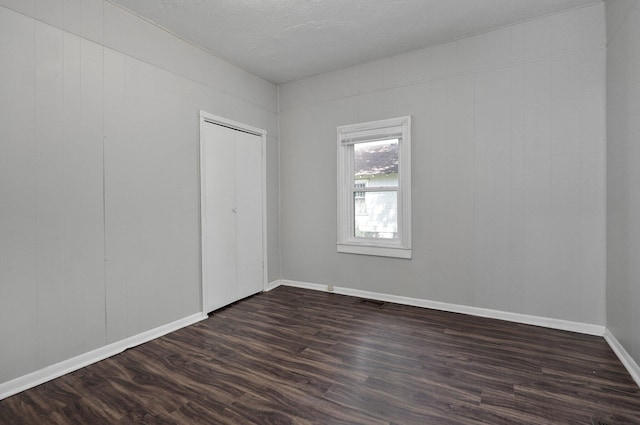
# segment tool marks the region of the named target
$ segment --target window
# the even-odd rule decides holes
[[[410,212],[411,178],[411,143],[410,138],[411,116],[371,122],[341,126],[337,128],[338,158],[338,252],[405,258],[411,258],[411,216]]]

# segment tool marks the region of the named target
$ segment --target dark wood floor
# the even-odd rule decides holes
[[[0,402],[0,424],[122,424],[129,423],[170,424],[516,424],[609,425],[640,424],[640,390],[602,338],[444,312],[435,311],[299,289],[280,287],[270,292],[252,297],[212,314],[209,319],[7,399]]]

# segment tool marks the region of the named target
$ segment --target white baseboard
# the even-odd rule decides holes
[[[401,304],[434,309],[444,311],[467,314],[475,316],[491,318],[561,330],[569,331],[603,337],[628,371],[635,382],[640,386],[640,367],[609,330],[604,326],[583,323],[543,317],[501,311],[420,299],[392,295],[334,286],[332,291],[328,291],[328,285],[288,280],[281,280],[274,288],[281,285],[327,292]]]
[[[327,285],[288,280],[276,280],[269,283],[264,291],[268,292],[282,285],[334,293],[401,304],[503,320],[599,336],[603,336],[626,368],[636,383],[640,386],[640,367],[608,329],[602,326],[562,320],[467,306],[366,291],[336,286],[330,292]],[[198,313],[94,350],[28,374],[0,384],[0,400],[112,356],[136,346],[207,318],[206,314]]]
[[[120,353],[129,348],[131,348],[205,319],[209,316],[202,313],[198,313],[124,339],[52,365],[19,377],[4,383],[0,383],[0,400],[41,384],[61,376]]]
[[[543,317],[468,306],[435,301],[393,295],[359,290],[343,287],[334,286],[333,291],[328,291],[328,286],[320,284],[287,280],[281,280],[282,285],[328,292],[407,305],[476,316],[490,318],[563,330],[598,336],[603,336],[605,331],[604,326],[583,323]]]
[[[268,292],[282,285],[282,281],[278,279],[278,280],[273,281],[268,283],[266,287],[264,288],[263,292]]]
[[[607,328],[604,334],[604,338],[625,367],[628,371],[635,382],[640,386],[640,367],[638,364],[625,349],[622,345],[612,333]]]

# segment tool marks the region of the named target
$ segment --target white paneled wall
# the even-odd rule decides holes
[[[607,83],[608,148],[607,155],[608,210],[607,245],[607,326],[634,363],[636,382],[640,381],[640,304],[640,118],[640,1],[636,0],[607,1],[608,50]]]
[[[605,113],[605,30],[603,5],[599,4],[499,29],[472,37],[280,86],[281,174],[282,229],[282,278],[337,286],[599,325],[605,325]],[[336,253],[335,128],[339,125],[407,115],[413,115],[413,260],[397,260]]]
[[[0,149],[2,160],[2,250],[2,285],[0,329],[3,350],[0,382],[101,346],[105,340],[104,295],[104,241],[102,187],[102,48],[76,36],[0,7],[2,79],[0,83],[3,99]]]
[[[19,375],[38,365],[38,315],[31,313],[38,307],[37,272],[35,265],[37,233],[36,225],[37,203],[35,195],[37,181],[35,158],[35,130],[33,121],[35,116],[34,55],[33,43],[34,33],[34,21],[0,8],[0,68],[3,72],[0,82],[0,98],[3,106],[0,115],[0,205],[0,272],[2,276],[0,287],[0,324],[0,340],[12,342],[0,344],[0,357],[3,363],[0,382]]]
[[[0,0],[0,231],[0,392],[11,391],[6,382],[65,360],[200,312],[199,147],[199,113],[201,109],[269,131],[267,154],[269,172],[270,267],[273,279],[279,277],[278,202],[277,94],[275,86],[234,67],[105,1],[97,0]]]
[[[529,62],[565,54],[604,47],[605,24],[600,4],[538,19],[492,31],[472,37],[424,49],[417,50],[394,57],[368,63],[282,85],[280,106],[282,111],[302,106],[388,88],[396,88],[463,73],[480,71],[484,69]]]

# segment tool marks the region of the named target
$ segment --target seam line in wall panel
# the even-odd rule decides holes
[[[277,120],[277,128],[278,134],[276,139],[278,164],[277,171],[277,182],[278,192],[277,196],[278,214],[278,245],[277,249],[278,255],[278,279],[282,279],[282,230],[282,199],[281,194],[282,190],[281,185],[281,142],[281,125],[280,102],[280,85],[276,85],[276,98]],[[269,282],[269,278],[267,275],[267,279]]]
[[[603,168],[603,174],[601,183],[603,188],[602,194],[603,198],[603,213],[604,221],[601,228],[603,239],[604,249],[602,261],[604,265],[601,276],[602,281],[605,283],[601,289],[603,304],[604,302],[603,311],[605,327],[607,324],[607,249],[607,239],[608,207],[607,196],[608,184],[607,177],[608,173],[607,138],[607,128],[608,124],[607,113],[607,98],[608,94],[607,79],[607,54],[605,54],[602,71],[604,79],[601,89],[601,94],[603,101],[601,108],[601,116],[603,120],[603,125],[601,131],[601,137],[604,142],[600,148],[602,153],[601,164]]]
[[[79,113],[79,127],[78,131],[81,142],[83,139],[83,125],[85,117],[83,105],[83,95],[84,91],[83,80],[84,76],[83,57],[83,40],[80,36],[78,39],[79,65],[79,106],[80,104]],[[87,340],[86,321],[83,321],[82,328],[82,352],[86,352],[87,348]],[[82,285],[82,294],[81,298],[84,306],[87,304],[87,299],[86,286]],[[83,154],[80,152],[80,174],[82,174],[83,160]]]
[[[105,46],[101,43],[102,53],[102,132],[101,130],[102,138],[102,210],[103,214],[102,219],[103,223],[103,300],[104,308],[103,312],[104,318],[104,340],[103,344],[107,345],[109,340],[108,323],[108,310],[107,287],[107,247],[106,224],[106,180],[105,141],[106,137],[105,132],[105,114],[106,108],[105,103]],[[104,42],[104,2],[102,2],[102,39]]]
[[[62,137],[63,162],[65,171],[68,171],[71,161],[69,157],[64,152],[65,147],[64,144],[68,143],[67,134],[66,116],[67,110],[67,95],[66,91],[67,77],[67,72],[66,67],[67,63],[66,58],[67,42],[66,33],[61,30],[61,41],[62,83],[62,120],[63,124]],[[69,314],[68,304],[69,290],[69,281],[64,286],[64,294],[63,298],[64,302],[64,326],[62,334],[62,339],[65,339],[66,332],[68,332]],[[61,238],[64,245],[64,249],[62,249],[62,257],[61,262],[64,265],[68,258],[67,247],[68,240],[65,238]],[[62,228],[66,227],[66,222],[62,221]],[[62,177],[64,182],[66,176],[63,173]],[[64,193],[63,198],[68,195]],[[64,5],[63,7],[63,17],[64,15]],[[69,356],[65,353],[65,357]],[[63,345],[66,346],[66,345],[63,341]]]
[[[555,63],[549,63],[549,90],[548,97],[549,112],[548,123],[549,133],[548,137],[549,147],[549,175],[547,196],[548,208],[548,220],[546,232],[546,243],[545,264],[548,271],[546,276],[549,280],[545,282],[548,286],[551,280],[551,271],[556,261],[555,257],[551,255],[552,235],[554,204],[553,205],[554,187],[554,157],[553,153],[554,141],[554,116],[553,112],[554,104],[554,89]],[[547,303],[550,303],[550,298],[546,298]],[[551,293],[547,293],[547,297],[551,297]]]
[[[508,236],[508,243],[509,249],[508,260],[511,266],[507,268],[506,276],[508,281],[510,281],[512,270],[513,261],[511,255],[514,252],[513,247],[513,225],[512,221],[513,203],[513,186],[514,182],[513,173],[513,155],[514,133],[514,115],[517,110],[513,104],[514,100],[513,95],[510,99],[509,122],[509,137],[510,141],[509,145],[508,168],[509,184],[507,194],[508,192],[508,209],[507,213],[508,221],[508,228],[507,232]],[[509,89],[510,93],[514,93],[514,77],[515,67],[509,74]]]
[[[583,171],[584,167],[583,160],[584,150],[582,141],[587,140],[583,133],[585,128],[584,123],[584,107],[579,107],[576,111],[577,119],[581,129],[577,130],[579,134],[578,155],[579,166],[578,171],[578,178],[580,182],[584,182]],[[581,184],[579,190],[579,205],[582,210],[584,207],[584,185]],[[584,88],[585,75],[584,68],[580,66],[580,73],[577,77],[580,82],[580,86]],[[584,247],[584,234],[580,231],[580,245]],[[606,281],[603,281],[603,285],[606,289]],[[606,216],[603,217],[606,224]],[[582,223],[580,223],[580,230],[582,227]],[[605,38],[606,36],[606,27],[605,29]],[[606,250],[606,242],[605,244],[605,252]],[[606,300],[603,301],[606,305]],[[605,327],[606,325],[606,318],[605,320]],[[604,76],[606,82],[606,75],[605,77]]]
[[[37,367],[40,367],[40,319],[41,313],[39,308],[40,304],[39,277],[39,266],[40,262],[39,253],[38,220],[38,180],[39,182],[38,161],[37,132],[38,117],[37,108],[37,21],[33,19],[33,84],[34,82],[33,105],[34,120],[33,131],[33,157],[35,174],[34,185],[34,207],[35,229],[34,233],[35,243],[35,281],[36,303],[35,309],[36,313],[36,355],[35,355]]]
[[[477,89],[478,91],[477,75],[473,75],[473,88],[472,111],[473,115],[472,132],[472,162],[473,166],[472,175],[472,194],[473,236],[473,240],[474,248],[478,238],[478,231],[477,218],[478,214],[477,209],[476,183],[477,161],[477,111]],[[473,257],[472,272],[475,274],[479,259],[474,251]],[[476,285],[472,285],[471,290],[471,294],[472,300],[476,301]]]
[[[526,200],[524,190],[525,185],[526,155],[526,138],[525,134],[526,124],[526,116],[525,109],[523,107],[520,111],[522,120],[521,125],[521,154],[520,163],[522,168],[521,185],[523,193],[520,202],[521,211],[525,211]],[[525,247],[524,243],[525,239],[525,229],[524,222],[520,220],[519,228],[522,244],[520,255],[521,262],[520,263],[520,276],[524,276],[525,264]],[[526,71],[523,65],[519,77],[522,90],[522,98],[524,98],[526,77]],[[525,296],[521,291],[521,303],[519,304],[524,312],[525,306]]]

